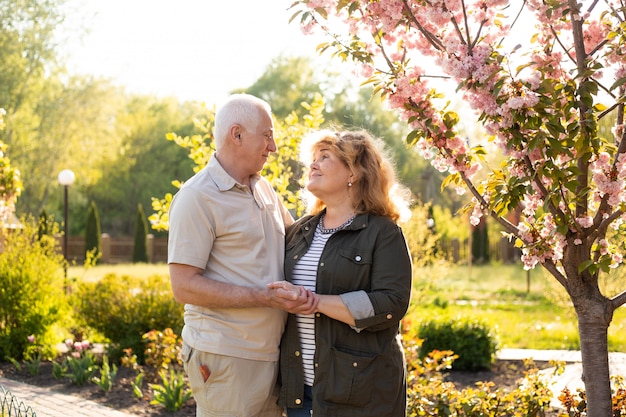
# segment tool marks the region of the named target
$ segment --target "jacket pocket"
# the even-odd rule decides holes
[[[339,249],[339,255],[344,259],[356,266],[360,265],[364,265],[369,266],[372,262],[372,255],[371,251],[366,250],[354,247],[345,247]]]
[[[372,391],[374,387],[375,367],[373,362],[377,355],[358,354],[349,353],[333,347],[330,352],[328,377],[325,382],[326,387],[324,394],[324,400],[332,403],[341,404],[358,407],[362,407],[366,405],[371,401],[372,395]]]
[[[334,294],[340,294],[344,292],[359,290],[369,291],[371,284],[371,277],[372,255],[371,251],[355,247],[343,247],[338,249],[337,258],[339,262],[335,263],[332,283]]]

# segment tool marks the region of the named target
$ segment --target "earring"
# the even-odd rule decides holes
[[[352,187],[352,182],[348,182],[348,187]]]

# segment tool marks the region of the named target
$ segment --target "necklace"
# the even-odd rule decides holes
[[[322,215],[322,216],[318,225],[319,228],[322,234],[330,234],[342,229],[352,223],[356,216],[356,214],[353,214],[347,221],[341,225],[337,227],[328,229],[324,227],[324,221],[325,215]]]

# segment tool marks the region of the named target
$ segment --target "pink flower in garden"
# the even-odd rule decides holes
[[[35,335],[29,335],[27,338],[27,339],[31,344],[35,342]]]
[[[73,347],[74,343],[72,339],[66,339],[64,343],[65,343],[65,344],[70,350]]]

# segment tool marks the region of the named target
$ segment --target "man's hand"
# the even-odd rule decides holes
[[[293,314],[312,314],[317,310],[317,306],[319,302],[319,298],[311,291],[306,289],[301,286],[296,286],[286,281],[277,281],[268,284],[269,296],[272,307],[286,311]]]

